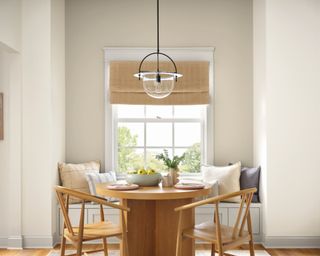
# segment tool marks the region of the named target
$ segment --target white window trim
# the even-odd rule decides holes
[[[128,118],[118,117],[117,106],[112,106],[113,120],[114,118],[113,127],[113,134],[117,135],[118,127],[118,123],[144,123],[144,146],[136,146],[131,148],[144,149],[144,162],[146,162],[146,152],[147,148],[152,149],[150,148],[157,149],[161,149],[165,148],[173,150],[173,154],[175,155],[174,149],[184,148],[185,150],[189,146],[175,146],[175,124],[180,123],[199,123],[201,127],[201,163],[207,163],[206,156],[207,158],[206,149],[206,144],[203,139],[206,131],[204,125],[206,121],[207,116],[203,116],[199,118],[176,118],[174,114],[174,105],[172,111],[173,118],[164,118],[158,119],[145,117],[135,118]],[[145,126],[149,123],[172,123],[172,146],[147,146],[146,141],[147,127]],[[114,143],[113,144],[114,148],[113,149],[113,153],[118,151],[116,136],[113,136]],[[117,155],[118,154],[114,155],[113,168],[115,171],[117,160]],[[206,115],[207,108],[202,108],[202,115]],[[140,105],[144,107],[144,116],[146,116],[146,109],[148,105]],[[198,173],[183,173],[183,175],[198,175]],[[172,105],[169,106],[172,107]]]
[[[109,66],[111,61],[128,60],[132,60],[139,61],[147,54],[154,50],[154,48],[137,48],[115,47],[104,47],[105,77],[105,154],[105,170],[115,170],[116,158],[114,150],[116,141],[115,139],[117,135],[116,133],[114,115],[112,106],[110,102],[109,91]],[[214,160],[214,105],[214,48],[212,47],[192,47],[190,48],[162,48],[162,51],[169,55],[176,61],[209,61],[209,102],[206,113],[207,117],[202,119],[206,122],[204,125],[203,141],[207,141],[204,145],[204,152],[206,152],[206,157],[205,155],[203,164],[213,164]],[[191,174],[193,176],[200,174]]]

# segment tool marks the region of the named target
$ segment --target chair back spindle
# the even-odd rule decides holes
[[[244,216],[242,218],[241,226],[239,232],[239,236],[242,236],[245,225],[247,221],[248,214],[250,213],[250,205],[252,200],[253,194],[253,192],[248,192],[250,193],[246,193],[244,196],[246,199],[246,207]]]
[[[176,256],[182,256],[179,252],[178,248],[181,246],[182,237],[204,240],[212,243],[211,255],[214,255],[216,250],[220,255],[224,255],[224,252],[247,242],[249,241],[250,255],[254,256],[254,250],[251,219],[250,212],[250,207],[253,195],[257,190],[256,188],[250,188],[231,193],[210,198],[175,208],[175,211],[179,211],[179,222],[180,220],[182,211],[190,210],[203,205],[210,204],[214,204],[214,217],[213,222],[205,222],[190,228],[186,228],[178,227],[177,246],[177,251]],[[235,222],[233,226],[224,225],[220,223],[219,206],[220,202],[226,201],[231,198],[237,197],[241,196],[241,199]],[[247,223],[247,229],[245,232],[244,229]]]
[[[70,233],[74,236],[73,228],[72,227],[68,212],[69,210],[69,195],[64,196],[63,192],[56,190],[57,197],[59,202],[64,219],[64,226],[68,229],[69,233]]]
[[[241,201],[237,215],[236,221],[234,225],[232,236],[233,238],[237,238],[239,234],[237,231],[239,230],[239,227],[242,214],[246,199],[246,197],[245,196],[241,196]]]
[[[104,216],[104,212],[103,205],[100,204],[100,217],[101,221],[104,221],[105,220]]]
[[[104,255],[108,255],[107,246],[107,237],[116,237],[122,240],[123,245],[125,249],[125,255],[128,255],[127,236],[127,228],[124,219],[125,213],[131,210],[123,205],[114,204],[109,202],[103,198],[78,191],[59,186],[55,187],[57,196],[64,219],[64,226],[61,243],[61,248],[60,255],[65,256],[66,243],[67,239],[76,249],[77,253],[71,255],[87,255],[87,253],[91,253],[99,251],[104,251]],[[101,222],[85,223],[86,202],[90,201],[100,205],[100,212]],[[69,197],[75,197],[81,204],[79,223],[78,227],[72,227],[69,214]],[[111,221],[105,221],[104,210],[103,206],[104,206],[120,210],[122,215],[122,225],[113,224]],[[82,243],[88,241],[96,240],[101,238],[103,242],[103,248],[86,251],[82,251]]]

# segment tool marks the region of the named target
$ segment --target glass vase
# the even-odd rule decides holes
[[[173,186],[179,182],[179,178],[178,180],[179,175],[178,173],[179,169],[177,168],[169,168],[169,175],[170,175],[172,180],[172,184]]]

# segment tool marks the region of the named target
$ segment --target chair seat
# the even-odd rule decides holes
[[[97,238],[113,236],[117,236],[122,234],[121,226],[113,224],[112,222],[108,221],[103,221],[105,222],[101,222],[90,224],[86,224],[84,225],[83,236],[83,240],[92,240]],[[64,231],[64,235],[69,238],[73,240],[76,238],[69,232],[67,228],[65,228]],[[75,236],[78,236],[79,228],[77,227],[73,227],[73,231]]]
[[[217,241],[216,230],[216,225],[212,222],[205,222],[194,226],[194,228],[187,229],[183,231],[183,236],[192,238],[204,240],[212,243],[213,242]],[[233,227],[226,226],[224,225],[220,225],[221,233],[221,239],[223,244],[229,243],[234,241],[237,239],[233,238],[232,239]],[[247,231],[243,231],[241,238],[248,238],[249,241],[249,234]]]

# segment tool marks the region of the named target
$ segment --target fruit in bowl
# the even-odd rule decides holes
[[[161,174],[159,173],[158,173],[152,169],[144,169],[142,168],[137,170],[131,171],[129,171],[127,175],[126,180],[129,183],[136,184],[140,186],[157,186],[160,182],[162,178]]]

